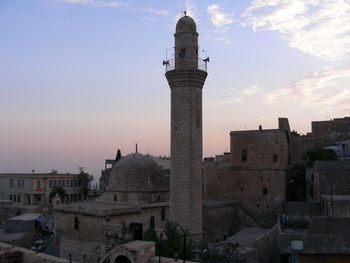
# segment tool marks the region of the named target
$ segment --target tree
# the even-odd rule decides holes
[[[83,199],[85,200],[89,191],[91,186],[90,184],[93,179],[93,176],[90,175],[82,170],[81,171],[79,175],[79,180],[78,178],[81,187],[80,192],[81,193],[83,194]]]
[[[117,151],[115,162],[116,160],[116,162],[121,159],[122,155],[121,157],[121,152],[119,148]]]
[[[144,241],[154,241],[156,244],[156,255],[160,255],[164,257],[174,258],[176,253],[179,259],[183,259],[184,253],[184,234],[176,223],[167,220],[164,231],[158,236],[155,229],[151,228],[147,229],[144,233]],[[185,250],[185,260],[191,260],[193,256],[193,247],[194,249],[193,241],[190,237],[188,230],[185,230],[186,243]]]
[[[66,191],[62,188],[64,187],[58,186],[54,186],[51,191],[49,195],[49,199],[51,203],[52,201],[52,199],[56,196],[54,195],[58,194],[62,202],[64,200],[66,193]]]

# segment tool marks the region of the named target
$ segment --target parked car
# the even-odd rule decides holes
[[[44,249],[45,247],[46,242],[43,240],[38,240],[34,242],[33,243],[30,249],[34,251],[40,251]]]

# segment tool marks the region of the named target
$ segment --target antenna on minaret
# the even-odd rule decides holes
[[[135,143],[136,147],[136,153],[138,153],[138,148],[137,143]]]

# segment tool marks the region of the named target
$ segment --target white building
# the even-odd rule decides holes
[[[8,173],[0,174],[0,199],[9,200],[15,203],[25,205],[32,205],[43,206],[49,204],[49,196],[54,186],[61,186],[66,192],[65,201],[68,202],[81,200],[82,198],[80,191],[81,187],[79,179],[79,174],[60,174],[54,171],[51,173]]]

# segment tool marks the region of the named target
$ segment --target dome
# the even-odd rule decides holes
[[[176,33],[185,32],[196,32],[196,24],[194,20],[190,17],[186,15],[182,17],[181,17],[178,21],[176,25]]]
[[[163,190],[164,186],[163,181],[163,176],[160,168],[156,162],[150,158],[144,155],[138,153],[134,153],[126,156],[118,161],[113,167],[109,178],[109,182],[108,186],[107,191],[111,191],[134,192],[143,192],[156,191]]]

